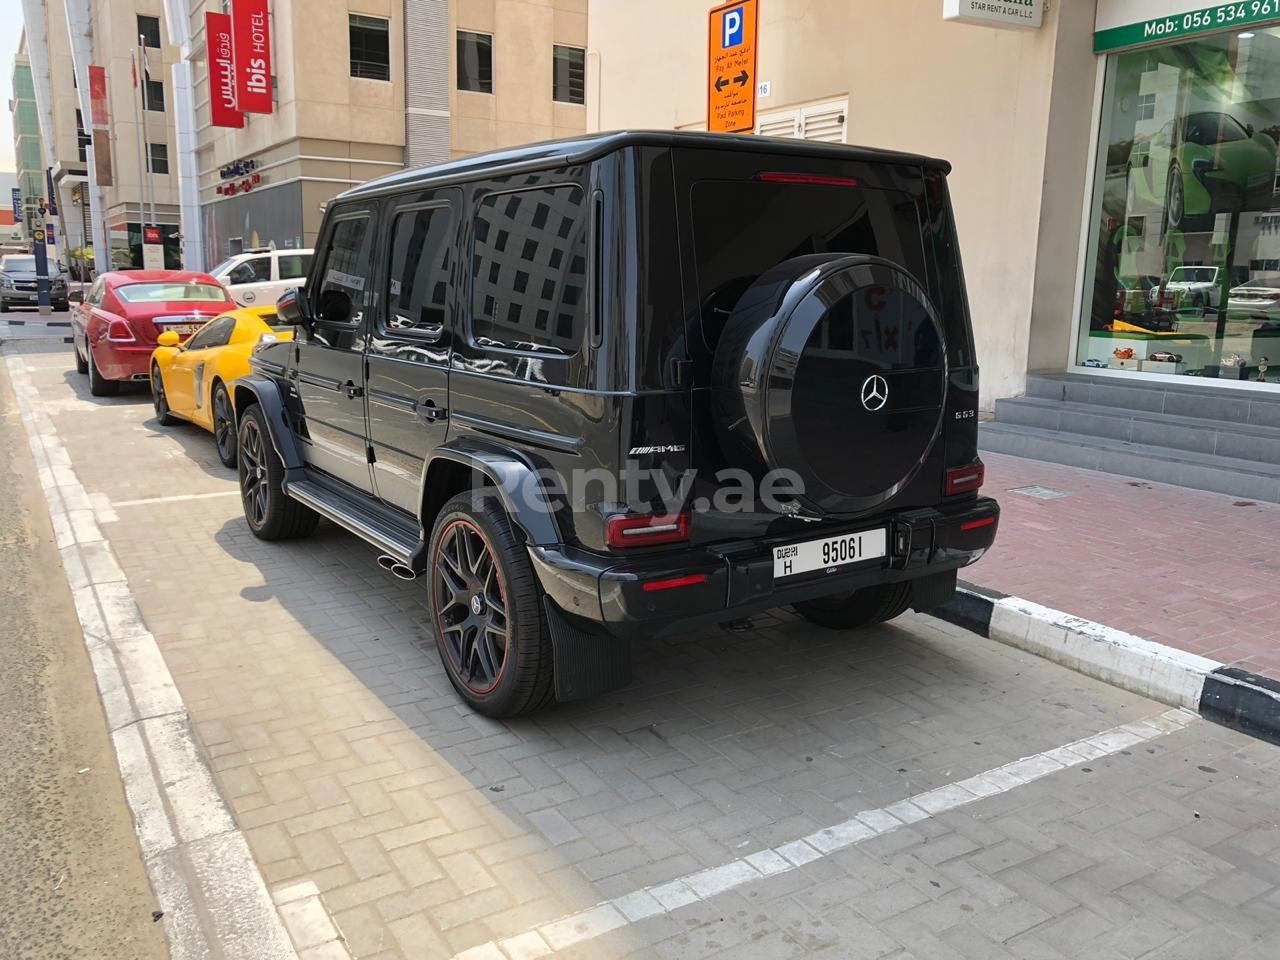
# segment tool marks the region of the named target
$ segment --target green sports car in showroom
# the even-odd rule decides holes
[[[1186,230],[1211,228],[1213,214],[1235,210],[1270,209],[1276,180],[1277,144],[1272,138],[1222,112],[1199,112],[1171,121],[1150,137],[1134,141],[1127,168],[1134,189],[1154,199],[1163,198],[1164,228]]]

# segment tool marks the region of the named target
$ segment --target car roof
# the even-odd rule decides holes
[[[794,139],[684,131],[639,130],[610,132],[543,142],[478,154],[426,167],[394,173],[346,190],[334,202],[379,194],[414,185],[463,181],[482,175],[492,175],[550,166],[579,164],[627,147],[647,146],[729,150],[740,152],[868,161],[930,167],[949,172],[950,164],[943,160],[917,154],[857,146]]]
[[[121,286],[135,283],[154,282],[201,282],[219,286],[219,282],[207,273],[193,271],[171,270],[132,270],[128,271],[112,271],[101,274],[102,279],[110,286]]]

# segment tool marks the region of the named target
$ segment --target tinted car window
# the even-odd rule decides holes
[[[153,283],[134,283],[118,286],[115,291],[118,298],[125,303],[204,302],[228,302],[230,299],[224,288],[220,286],[195,282],[157,282]]]
[[[846,185],[707,180],[696,183],[691,194],[696,267],[703,336],[708,347],[713,349],[736,302],[756,278],[773,266],[798,255],[831,252],[877,255],[904,267],[923,284],[926,278],[919,217],[915,203],[906,193]]]
[[[266,282],[271,280],[271,274],[270,257],[258,257],[241,263],[234,267],[228,275],[228,282],[235,284],[258,282]]]
[[[311,254],[289,254],[278,256],[278,267],[280,279],[295,279],[305,277],[310,267]]]
[[[386,326],[390,330],[438,333],[446,318],[445,308],[452,264],[452,209],[446,205],[403,212],[395,216],[390,250]]]
[[[228,315],[216,318],[203,326],[188,340],[186,345],[187,349],[199,349],[225,346],[229,341],[235,326],[236,318]]]
[[[588,218],[584,191],[578,186],[568,185],[489,195],[481,202],[474,221],[472,333],[477,345],[574,355],[581,344],[585,323]]]
[[[342,219],[336,223],[330,236],[319,289],[313,301],[319,322],[329,324],[355,325],[362,321],[365,302],[366,278],[370,269],[371,239],[368,217]]]

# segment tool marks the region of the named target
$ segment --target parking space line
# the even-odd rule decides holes
[[[297,954],[255,861],[202,756],[189,715],[153,635],[148,630],[126,578],[100,528],[88,494],[76,474],[67,451],[37,393],[25,359],[9,355],[7,366],[21,417],[92,666],[147,873],[161,909],[171,954],[177,960],[224,956],[251,956],[265,960],[297,960]]]
[[[1012,762],[908,798],[884,808],[862,811],[850,819],[773,848],[761,850],[723,864],[638,890],[549,921],[515,937],[484,943],[455,955],[454,960],[506,960],[550,954],[599,937],[618,928],[712,898],[720,893],[798,868],[843,849],[893,832],[898,828],[1016,788],[1077,765],[1114,754],[1135,745],[1180,730],[1199,718],[1192,710],[1172,709]]]
[[[131,507],[226,497],[239,495],[239,489],[195,494],[185,494],[154,497],[120,501],[116,501],[111,504],[113,508]]]

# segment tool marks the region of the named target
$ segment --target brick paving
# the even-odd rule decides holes
[[[1002,508],[1001,529],[993,552],[960,574],[966,580],[1277,679],[1280,666],[1280,506],[993,453],[982,454],[988,470],[984,491],[998,498]],[[1040,499],[1011,491],[1036,485],[1068,494],[1055,499]]]
[[[635,684],[599,699],[508,723],[481,718],[460,706],[424,626],[423,590],[380,571],[372,548],[326,524],[309,540],[283,544],[257,542],[244,525],[231,472],[218,465],[209,436],[193,428],[158,429],[144,392],[91,401],[66,352],[25,351],[36,384],[179,688],[216,777],[306,960],[330,957],[328,918],[360,960],[504,956],[485,947],[508,937],[506,958],[550,955],[538,929],[604,901],[789,842],[818,829],[1165,708],[919,614],[847,636],[817,629],[784,611],[756,618],[748,631],[699,630],[635,645]],[[790,870],[619,926],[606,912],[591,916],[602,935],[554,951],[567,958],[1023,958],[1274,958],[1280,950],[1280,831],[1275,800],[1280,774],[1278,749],[1197,720],[1180,731],[925,819]],[[993,464],[993,490],[1009,477]]]

